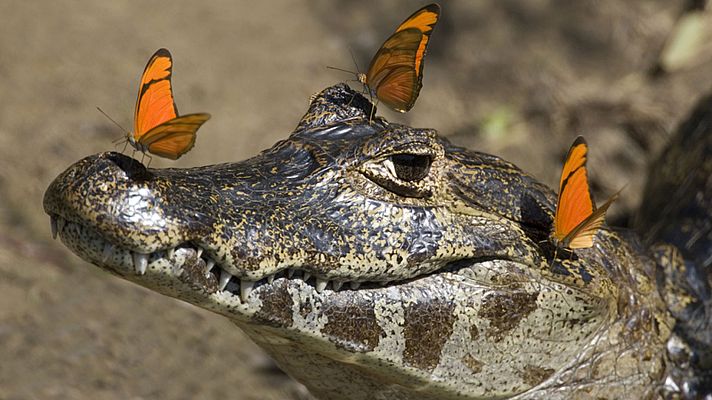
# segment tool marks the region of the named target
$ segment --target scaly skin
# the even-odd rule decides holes
[[[580,398],[648,398],[673,393],[666,343],[675,323],[655,285],[656,264],[632,234],[624,236],[605,228],[598,233],[593,248],[556,253],[549,237],[556,195],[511,164],[496,157],[455,147],[433,131],[392,124],[380,118],[368,123],[372,105],[342,84],[317,95],[293,135],[258,155],[242,162],[186,169],[149,169],[122,154],[104,153],[82,159],[59,176],[46,191],[44,206],[63,242],[84,259],[123,278],[230,318],[297,380],[323,399]]]

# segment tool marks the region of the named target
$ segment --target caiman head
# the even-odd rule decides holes
[[[664,324],[659,324],[659,300],[642,271],[647,262],[616,234],[602,229],[593,248],[560,253],[555,261],[549,237],[555,194],[511,164],[496,157],[456,147],[430,129],[416,129],[372,117],[372,104],[344,85],[336,85],[318,95],[293,134],[257,156],[241,162],[186,169],[148,169],[134,159],[112,152],[84,158],[54,180],[45,196],[44,206],[61,241],[84,259],[123,278],[230,318],[277,360],[278,364],[320,398],[377,399],[422,399],[522,397],[615,397],[623,393],[638,397],[656,392],[663,372]]]

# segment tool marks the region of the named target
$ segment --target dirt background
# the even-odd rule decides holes
[[[363,70],[380,44],[422,2],[324,1],[243,2],[223,0],[197,3],[189,0],[96,2],[65,0],[38,2],[14,0],[0,2],[0,217],[0,399],[308,399],[305,390],[278,371],[255,345],[223,318],[109,276],[71,254],[50,238],[49,220],[42,210],[42,194],[52,179],[72,163],[89,154],[109,150],[121,131],[94,109],[98,105],[125,127],[130,127],[139,76],[149,56],[159,47],[168,47],[174,55],[174,87],[181,112],[210,112],[213,117],[200,131],[197,146],[177,162],[154,158],[152,167],[204,165],[243,159],[287,136],[306,109],[309,95],[350,76],[324,69],[328,65],[352,69],[351,48]],[[442,18],[432,38],[425,68],[424,88],[414,109],[406,115],[380,110],[387,118],[414,126],[435,128],[456,143],[504,157],[554,187],[563,157],[575,135],[585,135],[591,146],[589,166],[598,201],[627,184],[621,200],[611,209],[611,224],[626,226],[637,207],[647,165],[696,100],[712,88],[711,57],[702,51],[686,67],[653,79],[649,73],[684,7],[683,1],[599,1],[537,0],[527,2],[494,0],[471,2],[444,1]]]

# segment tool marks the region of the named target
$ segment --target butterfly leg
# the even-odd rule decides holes
[[[149,155],[145,153],[144,154],[148,159],[148,164],[147,162],[146,167],[147,169],[150,165],[152,161],[152,156]],[[143,156],[142,158],[142,164],[143,162]]]
[[[369,125],[372,123],[375,112],[375,111],[377,108],[379,101],[377,98],[375,104],[371,103],[371,107],[369,119]]]
[[[355,94],[353,94],[347,104],[348,107],[352,106],[351,105],[351,104],[355,98]]]
[[[554,254],[549,266],[549,270],[551,270],[553,269],[553,265],[556,260],[558,251],[558,244],[555,248]]]

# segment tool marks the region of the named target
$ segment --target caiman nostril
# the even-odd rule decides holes
[[[144,181],[150,179],[151,175],[143,164],[132,158],[116,152],[111,152],[106,154],[106,158],[110,160],[126,173],[129,179],[136,181]]]

